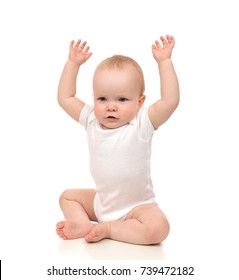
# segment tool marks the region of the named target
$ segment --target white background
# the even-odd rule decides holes
[[[238,123],[239,116],[238,107],[238,75],[239,51],[237,1],[190,1],[122,0],[118,1],[102,0],[82,1],[78,0],[56,1],[9,1],[1,1],[0,12],[1,43],[0,48],[0,193],[0,257],[5,268],[5,279],[42,278],[44,265],[53,265],[56,260],[53,252],[58,241],[54,234],[55,224],[62,216],[58,203],[59,194],[66,188],[94,187],[89,171],[85,131],[67,116],[57,104],[56,97],[58,82],[68,54],[68,47],[71,40],[81,38],[89,43],[94,56],[81,68],[78,83],[79,96],[88,103],[92,103],[92,75],[97,64],[107,57],[117,53],[131,56],[139,62],[145,74],[147,106],[159,97],[159,83],[157,67],[151,53],[151,44],[161,35],[174,34],[176,44],[172,58],[180,81],[181,104],[170,120],[155,133],[153,144],[152,175],[160,206],[168,216],[171,224],[171,232],[163,247],[167,254],[167,261],[177,260],[186,266],[190,264],[200,266],[201,280],[222,275],[232,279],[238,254],[238,197],[237,190],[239,186],[238,171],[239,144]]]

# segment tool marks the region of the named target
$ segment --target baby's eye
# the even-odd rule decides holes
[[[100,97],[96,100],[103,102],[105,102],[107,99],[104,97]]]
[[[121,102],[125,102],[129,99],[125,98],[121,97],[123,98],[119,98],[118,101]]]

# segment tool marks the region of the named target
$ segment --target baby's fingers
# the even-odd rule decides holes
[[[76,43],[74,47],[78,48],[81,43],[81,39],[79,39]]]
[[[70,49],[74,48],[78,48],[82,51],[83,51],[87,43],[85,40],[82,44],[81,42],[83,41],[80,39],[76,42],[76,44],[75,41],[73,39],[70,43]],[[75,44],[74,46],[74,42]]]
[[[154,48],[161,48],[161,46],[158,40],[156,40],[154,46],[153,44]]]
[[[174,45],[175,43],[174,37],[172,36],[167,35],[166,38],[169,44]]]
[[[164,47],[165,46],[167,45],[167,41],[166,40],[162,35],[160,38],[160,39]]]
[[[69,48],[72,49],[74,45],[74,41],[75,42],[73,39],[70,43],[70,44]]]
[[[88,45],[84,50],[83,53],[86,54],[87,54],[90,48]]]
[[[80,50],[83,51],[87,43],[85,40],[79,47]]]

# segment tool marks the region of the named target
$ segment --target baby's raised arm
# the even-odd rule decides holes
[[[160,77],[161,94],[161,98],[149,107],[149,117],[155,129],[156,129],[166,121],[167,121],[177,107],[179,102],[179,86],[177,76],[175,71],[171,60],[172,50],[174,48],[175,42],[173,36],[166,35],[166,39],[162,36],[160,37],[161,43],[156,40],[152,46],[152,50],[153,56],[157,63]]]
[[[87,46],[87,42],[79,40],[77,42],[71,41],[69,49],[70,49],[69,54],[68,60],[66,63],[61,76],[58,88],[58,92],[57,97],[60,105],[74,120],[79,121],[80,113],[85,104],[85,103],[76,97],[76,86],[77,76],[81,65],[89,59],[92,54],[89,50],[90,46]]]

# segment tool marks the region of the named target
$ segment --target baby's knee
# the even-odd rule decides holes
[[[73,194],[73,190],[72,189],[68,189],[64,191],[63,191],[59,198],[59,202],[61,206],[62,204],[65,200],[69,200],[71,199]]]
[[[170,230],[170,226],[168,221],[166,217],[161,217],[161,218],[156,220],[152,223],[146,228],[146,236],[147,244],[158,244],[160,243],[167,238],[168,235]]]

